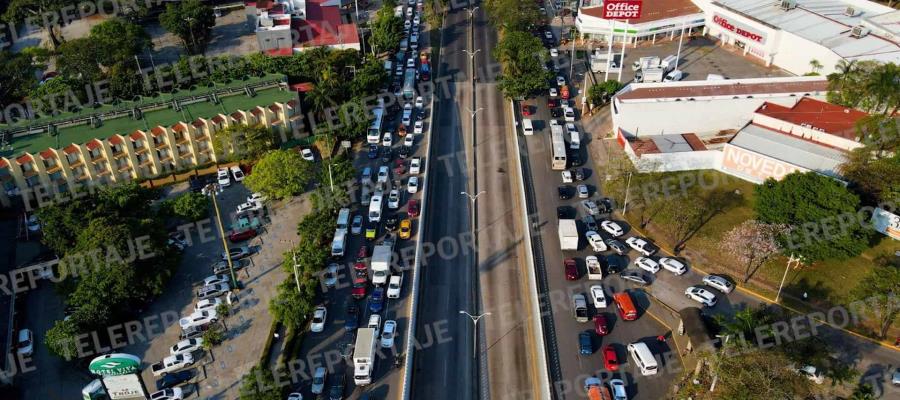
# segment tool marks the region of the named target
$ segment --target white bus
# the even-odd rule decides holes
[[[561,126],[557,125],[551,125],[551,168],[554,170],[565,170],[567,165],[566,151],[566,147]]]
[[[367,142],[371,144],[378,144],[381,139],[382,129],[384,113],[384,108],[380,106],[373,109],[374,119],[367,132]]]
[[[368,217],[370,222],[380,222],[382,209],[383,191],[376,191],[370,200],[369,209],[369,213]]]

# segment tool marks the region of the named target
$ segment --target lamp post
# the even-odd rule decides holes
[[[476,10],[480,8],[479,6],[476,6],[472,8],[467,10],[469,14],[470,22],[470,23],[472,22],[471,19],[473,19],[474,14]]]
[[[477,359],[477,327],[478,321],[482,318],[492,314],[488,312],[478,315],[473,315],[463,310],[459,310],[459,314],[463,314],[469,317],[473,322],[473,357]]]
[[[226,241],[226,237],[221,219],[220,211],[217,202],[216,193],[218,189],[217,184],[208,184],[206,187],[209,194],[212,199],[213,204],[216,217],[217,224],[222,242],[226,261],[229,267],[229,270],[233,285],[236,287],[238,282],[234,270],[233,264],[228,246]]]
[[[301,292],[301,288],[300,286],[298,268],[297,255],[293,239],[289,240],[283,240],[282,238],[281,243],[290,243],[291,247],[292,266],[294,273],[295,283],[297,287],[298,292]]]
[[[474,51],[470,51],[466,49],[460,50],[465,53],[469,56],[470,60],[470,64],[473,83],[476,78],[474,59],[476,55],[482,49],[475,49]]]
[[[630,183],[631,179],[633,173],[629,172],[626,187],[625,200],[624,198],[623,209],[622,214],[625,215],[627,209],[628,197],[630,189]]]
[[[476,194],[472,195],[465,191],[461,191],[460,194],[468,197],[470,201],[470,213],[472,217],[471,223],[473,234],[474,234],[476,229],[475,212],[476,201],[478,197],[487,192],[482,190]]]

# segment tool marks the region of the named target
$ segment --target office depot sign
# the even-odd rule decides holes
[[[732,20],[718,13],[714,13],[712,19],[713,23],[727,30],[752,41],[760,44],[764,44],[766,39],[766,35],[762,33],[751,30],[750,27],[739,22]]]
[[[642,1],[636,0],[604,0],[602,18],[605,19],[638,19],[641,15]]]

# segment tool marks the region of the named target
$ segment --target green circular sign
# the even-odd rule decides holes
[[[108,376],[116,376],[134,373],[140,371],[141,359],[133,355],[122,353],[115,353],[97,357],[91,361],[88,367],[91,372],[97,375]]]

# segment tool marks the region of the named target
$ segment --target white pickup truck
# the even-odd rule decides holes
[[[187,367],[193,364],[194,360],[191,354],[185,353],[166,357],[161,361],[151,365],[151,370],[154,376],[158,376]]]

